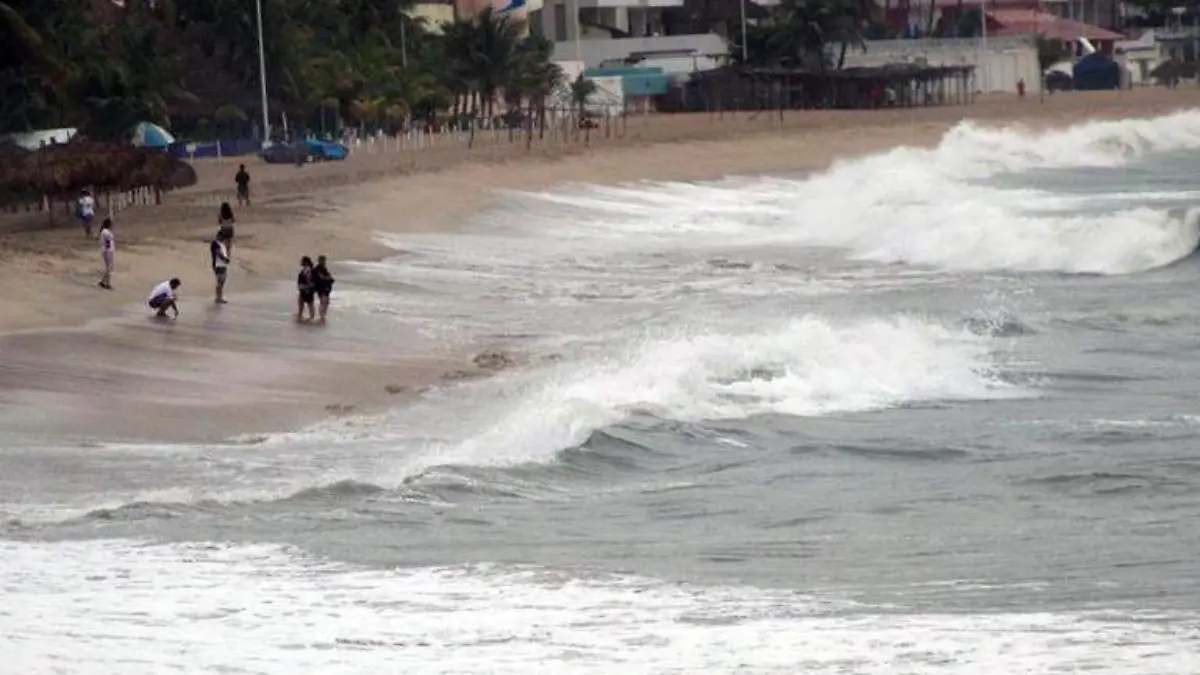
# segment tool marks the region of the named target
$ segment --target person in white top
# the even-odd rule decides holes
[[[115,251],[115,237],[113,233],[113,221],[109,218],[105,218],[102,223],[99,235],[101,254],[104,265],[104,275],[98,286],[112,291],[111,280],[111,275],[114,267]]]
[[[174,316],[178,317],[179,313],[175,291],[181,285],[181,281],[176,277],[155,286],[148,300],[148,304],[150,308],[157,310],[156,316],[161,317],[165,317],[168,309],[173,310]]]
[[[89,239],[92,235],[92,223],[95,213],[95,203],[94,199],[88,190],[84,190],[77,202],[77,215],[80,220],[86,235]]]

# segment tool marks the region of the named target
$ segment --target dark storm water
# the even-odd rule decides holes
[[[472,299],[418,240],[404,265],[430,273],[406,272],[410,298],[399,300],[413,330],[461,330],[446,315],[509,336],[511,349],[570,360],[602,350],[615,334],[687,325],[743,326],[813,315],[833,323],[899,316],[973,333],[985,340],[995,379],[1027,393],[1010,397],[904,401],[893,407],[802,416],[772,413],[722,420],[674,419],[651,405],[630,408],[624,419],[586,433],[580,445],[499,466],[469,461],[427,462],[412,471],[386,470],[438,442],[453,444],[455,418],[487,418],[487,405],[524,389],[485,384],[441,394],[427,409],[450,411],[427,431],[401,411],[389,423],[396,433],[334,444],[318,439],[186,448],[6,448],[0,456],[0,492],[11,519],[3,535],[23,541],[128,537],[157,541],[285,542],[336,560],[371,566],[437,566],[482,561],[635,573],[673,580],[800,589],[836,589],[869,603],[946,612],[1102,608],[1194,609],[1199,605],[1200,503],[1200,312],[1195,301],[1200,265],[1195,259],[1127,275],[1076,275],[1053,272],[942,272],[934,268],[852,261],[846,253],[786,243],[591,253],[523,278],[496,260],[472,270],[486,277]],[[1087,196],[1120,187],[1132,209],[1140,192],[1178,192],[1177,199],[1155,198],[1154,209],[1183,209],[1200,163],[1184,155],[1166,155],[1125,169],[1045,172],[994,180],[991,185]],[[488,436],[479,457],[528,441],[521,428]],[[620,258],[632,271],[615,282],[606,270],[590,277],[587,265]],[[387,297],[394,282],[362,270],[358,288]],[[777,292],[723,293],[741,284],[778,285]],[[55,505],[77,508],[71,516],[54,515]],[[1115,209],[1100,201],[1083,212]],[[900,345],[888,359],[905,360]]]

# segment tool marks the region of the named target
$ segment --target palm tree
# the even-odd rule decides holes
[[[519,43],[513,71],[505,85],[506,100],[519,111],[523,100],[527,106],[524,115],[527,149],[531,147],[533,120],[536,108],[538,113],[540,133],[544,135],[545,101],[562,83],[563,73],[560,67],[551,61],[553,43],[541,36],[531,35]]]
[[[0,43],[0,131],[31,129],[39,114],[50,109],[50,98],[67,84],[69,70],[60,53],[10,2],[0,2],[0,33],[6,36]]]
[[[471,20],[458,18],[443,25],[446,52],[457,78],[468,85],[472,96],[470,137],[468,147],[473,146],[476,125],[480,112],[479,98],[483,97],[485,113],[489,119],[493,116],[496,94],[509,79],[517,63],[521,26],[506,16],[497,16],[490,6]]]
[[[846,53],[850,47],[865,50],[865,44],[860,28],[860,15],[856,4],[849,0],[783,0],[775,9],[774,21],[770,26],[748,30],[746,36],[748,52],[759,52],[751,55],[750,61],[762,65],[768,63],[824,70],[829,66],[828,47],[835,44],[841,47],[835,66],[838,70],[844,67]]]

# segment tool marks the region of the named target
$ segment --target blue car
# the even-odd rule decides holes
[[[339,161],[343,160],[348,156],[349,152],[348,148],[344,145],[338,143],[313,139],[307,139],[304,143],[313,159],[319,161]]]

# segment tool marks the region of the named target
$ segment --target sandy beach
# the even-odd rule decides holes
[[[41,214],[0,215],[0,281],[8,291],[0,301],[0,428],[12,433],[99,441],[117,439],[140,440],[213,441],[240,434],[286,430],[336,414],[367,412],[444,380],[485,373],[472,359],[491,345],[447,346],[379,330],[363,319],[344,319],[335,306],[329,327],[297,326],[291,322],[293,269],[300,255],[328,255],[335,275],[340,261],[380,259],[397,253],[375,241],[377,234],[451,229],[505,190],[538,190],[570,182],[609,183],[644,180],[708,180],[731,174],[820,169],[836,159],[865,155],[901,145],[929,146],[960,121],[1045,128],[1101,119],[1156,116],[1200,105],[1200,89],[1058,94],[1044,98],[991,97],[971,106],[906,110],[801,112],[637,117],[606,138],[603,128],[587,143],[510,144],[506,135],[483,134],[473,149],[447,138],[432,148],[358,150],[346,161],[299,167],[266,165],[256,158],[196,161],[199,185],[166,196],[164,205],[132,207],[116,215],[117,263],[112,293],[96,288],[101,268],[97,245],[62,216],[52,225]],[[244,160],[253,178],[254,206],[239,210],[227,307],[212,306],[206,240],[215,232],[217,203],[233,199],[233,174]],[[152,285],[172,275],[182,278],[182,316],[174,322],[153,321],[142,304]]]

